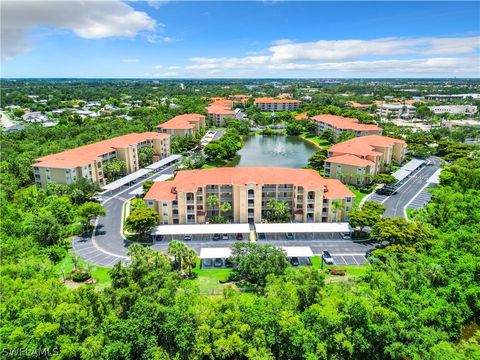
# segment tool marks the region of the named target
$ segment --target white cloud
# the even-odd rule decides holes
[[[179,75],[179,73],[171,71],[172,72],[167,72],[159,74],[155,74],[158,75],[155,77],[178,77]]]
[[[111,37],[133,37],[142,32],[154,32],[158,29],[156,22],[144,12],[138,11],[119,0],[99,1],[87,1],[72,0],[68,1],[1,1],[2,16],[1,27],[2,58],[10,59],[21,53],[29,51],[31,47],[27,39],[28,32],[37,27],[51,27],[72,30],[77,36],[88,39],[97,39]]]
[[[180,66],[170,66],[169,65],[168,70],[179,70],[183,68]]]
[[[130,64],[137,63],[141,60],[134,58],[125,58],[127,59],[122,59],[122,62]]]
[[[411,39],[395,38],[385,38],[369,40],[322,40],[315,42],[293,43],[278,44],[268,49],[272,53],[271,62],[303,61],[337,61],[358,59],[362,56],[379,56],[416,54],[419,55],[445,55],[473,53],[480,45],[479,37],[459,37],[457,38],[415,38]]]
[[[480,46],[480,38],[475,36],[451,38],[415,38],[411,39],[397,38],[387,38],[368,40],[322,40],[314,42],[295,43],[285,39],[276,41],[274,46],[270,47],[268,55],[237,57],[196,57],[189,59],[194,63],[184,68],[189,71],[210,73],[223,70],[236,71],[243,71],[254,70],[258,72],[263,71],[301,71],[320,72],[324,71],[368,73],[382,72],[393,73],[419,73],[428,74],[439,73],[446,74],[455,73],[474,74],[480,72],[480,60],[476,52]]]
[[[165,67],[162,65],[154,65],[153,68],[159,70],[157,69],[162,69]]]

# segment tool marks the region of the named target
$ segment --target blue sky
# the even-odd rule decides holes
[[[476,2],[266,2],[239,2],[129,1],[112,0],[104,2],[72,0],[68,2],[2,1],[2,77],[126,77],[143,78],[308,77],[478,77],[480,73],[479,51],[480,43],[480,4]]]

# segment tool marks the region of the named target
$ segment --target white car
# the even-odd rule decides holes
[[[351,237],[350,233],[342,233],[340,234],[342,238],[342,239],[346,240],[350,240],[351,238]]]

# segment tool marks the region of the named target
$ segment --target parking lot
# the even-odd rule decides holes
[[[337,255],[331,254],[334,261],[335,265],[360,265],[369,264],[364,254],[349,254]]]
[[[156,236],[155,243],[167,243],[173,240],[189,242],[205,242],[216,241],[214,242],[224,241],[249,240],[249,234],[187,234],[179,234],[177,235],[168,235]]]
[[[341,239],[341,235],[338,233],[267,233],[269,234],[261,233],[257,233],[257,241],[281,241],[286,240],[290,241],[295,240],[301,241],[320,240],[330,240]]]

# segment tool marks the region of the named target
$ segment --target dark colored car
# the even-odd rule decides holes
[[[286,233],[286,239],[289,240],[294,240],[294,236],[293,233]]]
[[[203,266],[207,267],[211,267],[212,265],[212,260],[210,259],[203,259],[202,262],[203,262]]]
[[[214,261],[214,267],[223,267],[223,260],[219,258],[216,258]]]
[[[225,267],[230,268],[234,267],[233,266],[233,263],[232,262],[228,257],[225,261]]]
[[[221,235],[219,234],[214,234],[213,236],[213,240],[216,241],[220,240],[221,239]]]
[[[299,266],[299,259],[296,257],[292,257],[290,261],[291,265],[295,267]]]
[[[243,240],[243,234],[239,233],[236,235],[236,240]]]
[[[325,264],[330,265],[334,265],[334,261],[332,256],[331,255],[328,251],[323,251],[322,258]]]
[[[184,241],[191,241],[192,240],[192,236],[190,235],[185,235],[184,237]]]
[[[265,240],[266,238],[266,234],[264,233],[258,233],[257,236],[258,240]]]

